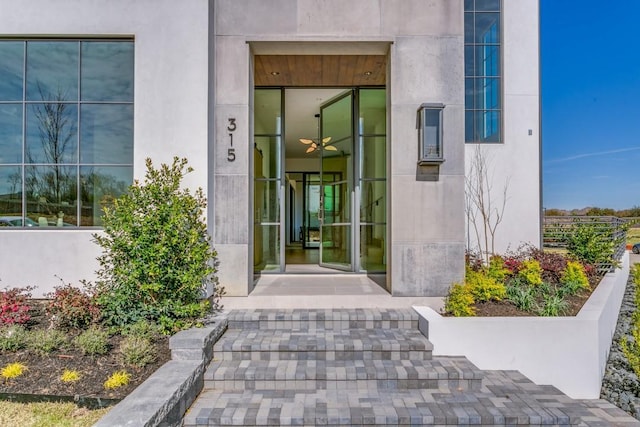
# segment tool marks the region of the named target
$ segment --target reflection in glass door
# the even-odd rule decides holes
[[[319,215],[322,185],[321,187],[320,173],[315,173],[307,172],[302,174],[304,190],[303,198],[303,216],[302,239],[303,249],[316,248],[320,248],[320,230]],[[335,204],[331,195],[331,190],[324,186],[325,196],[325,201],[328,201],[329,205],[327,209],[329,215],[333,215],[333,213],[339,205],[339,201]],[[329,177],[331,182],[339,182],[340,173],[325,172],[325,180]]]
[[[320,266],[353,271],[352,218],[353,166],[353,148],[354,144],[353,131],[353,91],[349,90],[337,98],[322,106],[320,114],[321,122],[321,140],[328,143],[319,144],[321,159],[321,174],[322,190],[320,194]]]
[[[254,125],[255,129],[254,142],[254,245],[253,255],[255,272],[268,271],[276,272],[281,270],[281,244],[283,231],[281,215],[284,211],[283,206],[284,201],[283,192],[281,164],[282,116],[281,112],[282,98],[280,89],[256,89],[254,94],[255,106]]]

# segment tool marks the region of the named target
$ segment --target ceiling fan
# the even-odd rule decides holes
[[[302,144],[309,145],[305,153],[311,153],[315,151],[320,148],[319,143],[312,139],[300,138],[299,140]],[[322,149],[329,151],[337,151],[336,147],[332,145],[327,145],[331,141],[331,137],[326,137],[322,139]]]

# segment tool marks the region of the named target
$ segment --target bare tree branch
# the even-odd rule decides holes
[[[74,118],[69,109],[69,104],[64,103],[66,96],[60,90],[52,96],[44,92],[38,84],[38,90],[43,103],[33,105],[33,111],[37,121],[39,137],[41,158],[36,157],[29,146],[27,147],[26,154],[29,163],[44,163],[51,172],[42,176],[32,170],[26,184],[30,187],[32,193],[47,194],[53,197],[53,202],[60,203],[66,190],[65,186],[70,178],[63,164],[69,159],[64,158],[73,152],[75,128]]]
[[[503,220],[508,198],[509,179],[506,180],[498,205],[496,203],[493,185],[493,175],[490,171],[491,166],[481,147],[477,145],[469,164],[465,179],[465,193],[467,221],[467,227],[473,227],[479,252],[487,264],[491,256],[495,254],[495,242],[497,229]],[[467,233],[472,232],[468,228]],[[469,246],[467,250],[473,250]]]

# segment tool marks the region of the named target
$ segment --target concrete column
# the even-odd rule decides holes
[[[248,296],[250,284],[250,269],[249,244],[251,239],[250,220],[250,190],[252,182],[250,172],[252,150],[251,137],[252,133],[249,103],[251,91],[251,82],[250,49],[243,36],[215,36],[215,105],[213,114],[215,118],[215,137],[213,145],[214,166],[213,171],[213,187],[209,197],[213,200],[213,241],[218,254],[219,265],[218,278],[229,296]]]

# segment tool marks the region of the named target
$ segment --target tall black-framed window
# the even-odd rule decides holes
[[[17,40],[4,38],[0,43],[0,227],[73,226],[100,226],[103,209],[126,190],[133,180],[133,159],[134,45],[132,40],[91,39],[87,40],[52,39]]]
[[[497,143],[502,142],[502,37],[501,19],[502,7],[501,0],[464,0],[464,46],[465,76],[465,141],[469,143]]]

